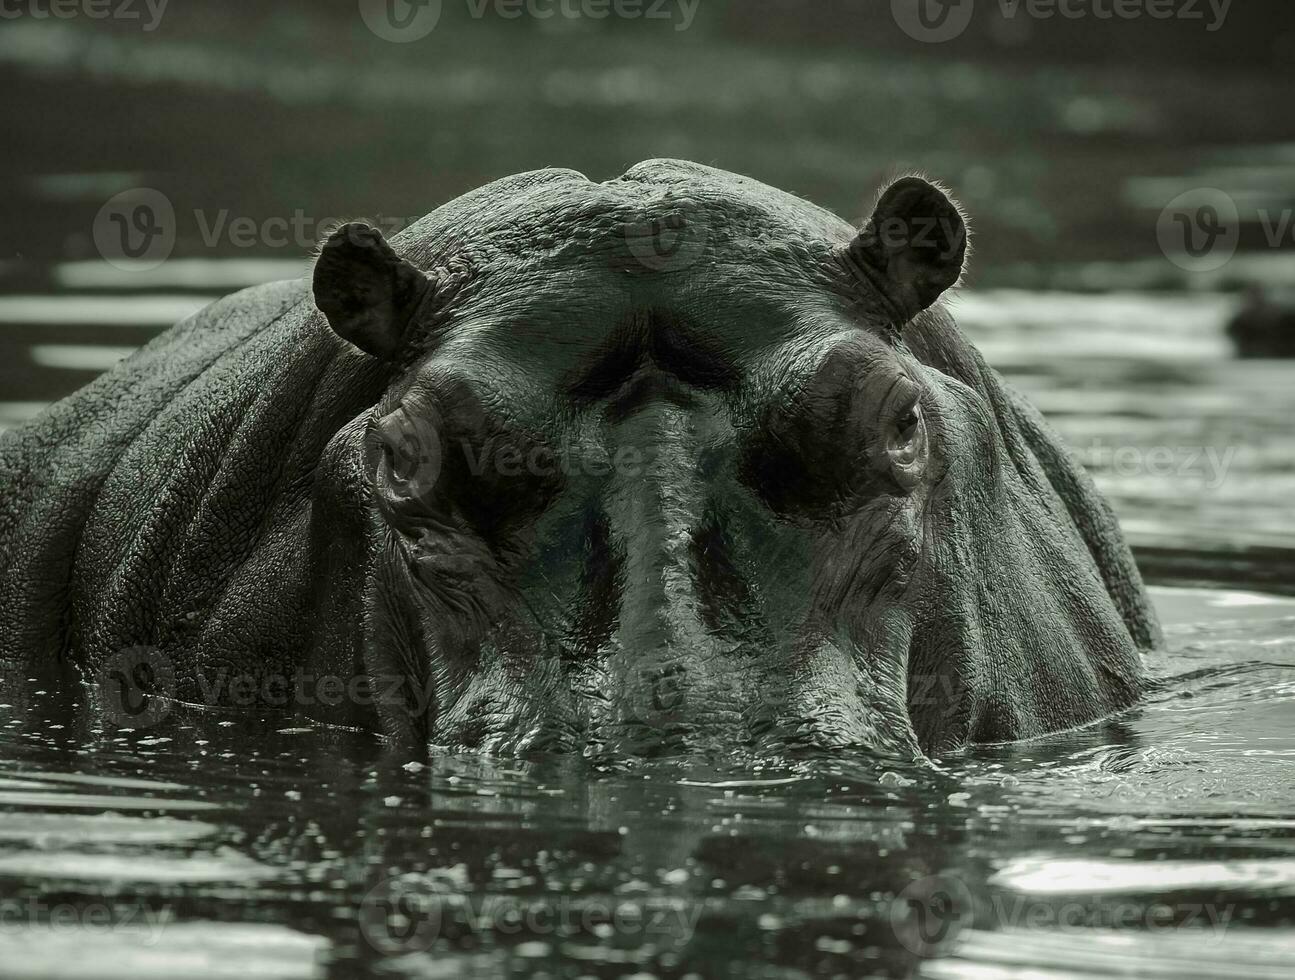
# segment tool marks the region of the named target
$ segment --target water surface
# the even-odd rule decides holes
[[[933,766],[898,766],[866,759],[676,759],[597,770],[579,760],[440,755],[424,763],[402,758],[372,736],[315,729],[297,719],[182,711],[146,731],[89,726],[73,709],[0,707],[0,961],[5,976],[150,977],[496,976],[541,973],[557,976],[1285,977],[1295,962],[1295,602],[1251,594],[1161,589],[1156,595],[1170,622],[1172,652],[1156,661],[1157,682],[1145,705],[1098,725],[1029,743],[977,748]]]

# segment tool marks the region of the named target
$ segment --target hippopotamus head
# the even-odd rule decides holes
[[[654,160],[604,184],[555,169],[506,179],[454,201],[388,241],[366,224],[347,224],[323,244],[314,275],[314,301],[336,335],[385,366],[381,399],[332,440],[320,470],[351,482],[373,559],[365,587],[365,668],[374,675],[405,674],[432,695],[415,712],[385,709],[387,726],[429,741],[507,749],[619,747],[646,752],[741,744],[775,748],[859,746],[907,755],[944,752],[972,741],[1017,739],[1089,721],[1132,703],[1139,687],[1139,648],[1153,643],[1156,628],[1117,528],[1102,500],[1040,420],[980,359],[937,300],[963,276],[968,234],[960,209],[932,182],[909,176],[886,187],[861,230],[802,200],[746,178],[692,164]]]

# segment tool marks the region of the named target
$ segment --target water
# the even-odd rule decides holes
[[[541,972],[553,976],[1032,976],[1286,977],[1295,962],[1295,602],[1236,593],[1157,590],[1170,624],[1172,653],[1157,660],[1157,686],[1144,706],[1106,723],[1026,744],[979,748],[934,767],[898,767],[862,759],[680,759],[594,771],[579,760],[442,755],[423,764],[395,756],[373,736],[316,730],[293,718],[185,712],[145,731],[89,729],[73,709],[0,707],[0,972],[9,977],[142,977],[503,976]]]
[[[742,757],[664,760],[596,770],[578,759],[402,758],[373,735],[317,729],[298,718],[178,710],[158,726],[138,731],[94,727],[72,706],[32,691],[0,691],[0,975],[30,977],[580,976],[1283,977],[1295,975],[1295,601],[1272,595],[1291,588],[1294,388],[1288,365],[1231,361],[1219,330],[1233,302],[1225,296],[1076,295],[1003,291],[964,294],[957,313],[990,359],[1042,407],[1110,493],[1152,578],[1170,636],[1170,650],[1152,660],[1153,692],[1134,712],[1032,743],[977,748],[928,768],[847,757],[792,760]],[[25,395],[0,405],[0,424],[13,424],[145,340],[182,305],[203,303],[201,262],[183,291],[83,301],[112,285],[87,266],[62,271],[78,281],[59,295],[0,300],[4,362],[28,380]],[[206,274],[226,288],[231,268],[212,264]]]

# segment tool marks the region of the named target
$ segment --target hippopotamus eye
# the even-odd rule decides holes
[[[372,427],[373,445],[379,456],[369,462],[376,480],[386,492],[402,498],[421,497],[432,490],[440,474],[443,454],[442,443],[442,420],[434,405],[427,399],[414,395],[390,413],[376,420]]]
[[[898,439],[898,443],[904,445],[910,444],[917,435],[921,419],[919,406],[914,406],[909,409],[894,423],[894,434]]]
[[[887,427],[885,438],[885,452],[893,475],[900,484],[910,488],[915,485],[924,468],[927,454],[927,432],[925,420],[920,405],[915,400],[896,413]]]
[[[479,409],[467,410],[461,403],[446,405],[415,391],[396,409],[375,421],[371,428],[369,465],[377,501],[388,521],[407,530],[424,525],[436,527],[438,533],[470,531],[491,542],[500,542],[531,523],[555,498],[565,482],[560,462],[544,443],[520,428],[509,428]]]

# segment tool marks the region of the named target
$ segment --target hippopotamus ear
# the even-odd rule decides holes
[[[891,184],[881,196],[871,217],[848,247],[847,255],[879,289],[905,322],[929,306],[961,277],[967,248],[967,231],[965,221],[957,205],[936,186],[919,177],[905,177]]]
[[[413,314],[433,289],[432,281],[421,271],[394,251],[378,230],[362,222],[351,222],[339,228],[324,243],[314,269],[313,288],[315,302],[337,334],[368,353],[380,358],[391,358],[399,349]]]

